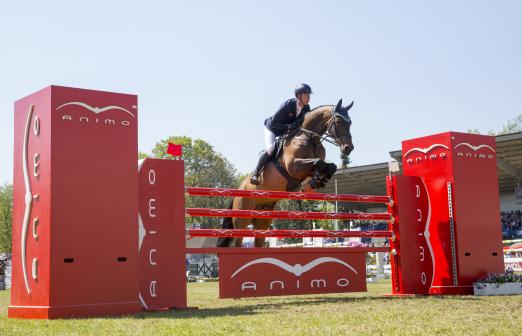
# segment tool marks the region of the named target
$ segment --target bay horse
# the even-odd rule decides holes
[[[305,115],[301,126],[287,133],[281,140],[281,148],[276,150],[275,158],[265,166],[261,174],[261,183],[257,186],[250,184],[250,175],[246,176],[238,189],[252,190],[295,191],[299,190],[310,191],[324,186],[337,169],[336,164],[324,162],[326,151],[321,141],[327,141],[338,146],[342,154],[349,155],[354,148],[350,131],[351,121],[347,111],[353,106],[353,102],[344,108],[340,99],[337,105],[327,105],[316,107]],[[221,229],[246,229],[251,223],[256,230],[268,230],[273,219],[265,218],[233,218],[227,217],[222,220]],[[273,210],[278,200],[274,199],[259,199],[239,197],[234,197],[228,209],[259,210]],[[242,243],[242,238],[231,238],[227,237],[218,239],[217,247],[235,246],[240,247]],[[255,247],[262,247],[266,238],[255,238]]]

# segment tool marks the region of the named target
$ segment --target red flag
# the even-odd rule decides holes
[[[181,157],[182,155],[182,146],[178,144],[176,144],[168,143],[167,153],[173,156]]]

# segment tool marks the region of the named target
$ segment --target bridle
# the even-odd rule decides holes
[[[352,123],[350,117],[346,115],[346,116],[336,111],[334,106],[331,111],[332,116],[327,123],[326,132],[322,135],[313,131],[299,127],[299,130],[303,131],[305,134],[311,138],[315,137],[319,137],[319,143],[325,141],[339,147],[341,146],[340,139],[345,136],[349,135],[349,132],[344,134],[338,134],[337,129],[337,116],[343,120],[348,123]]]
[[[332,111],[332,116],[329,120],[327,124],[327,126],[326,133],[329,138],[329,140],[334,141],[336,146],[340,147],[340,139],[343,137],[350,135],[350,133],[348,132],[344,134],[338,134],[337,131],[337,118],[335,117],[338,117],[345,121],[346,123],[351,124],[351,120],[349,116],[347,114],[346,116],[339,113],[333,110]]]

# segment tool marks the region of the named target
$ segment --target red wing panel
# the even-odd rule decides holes
[[[426,186],[422,178],[413,176],[392,176],[387,182],[388,194],[393,197],[394,203],[392,211],[396,219],[393,230],[396,236],[395,241],[391,240],[391,249],[396,251],[395,255],[391,254],[393,294],[428,294],[434,279],[434,256],[432,243],[430,239],[429,226],[431,215],[431,207]]]
[[[145,309],[156,309],[183,308],[187,306],[186,293],[185,233],[184,182],[184,166],[182,160],[171,160],[145,159],[140,167],[139,176],[140,201],[139,206],[140,221],[139,226],[140,288],[140,299]]]

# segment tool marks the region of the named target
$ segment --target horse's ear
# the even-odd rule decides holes
[[[334,110],[335,112],[339,112],[341,110],[342,106],[342,99],[340,99],[337,104]]]
[[[343,108],[343,111],[347,113],[353,106],[354,105],[354,101],[352,101],[349,105]]]

